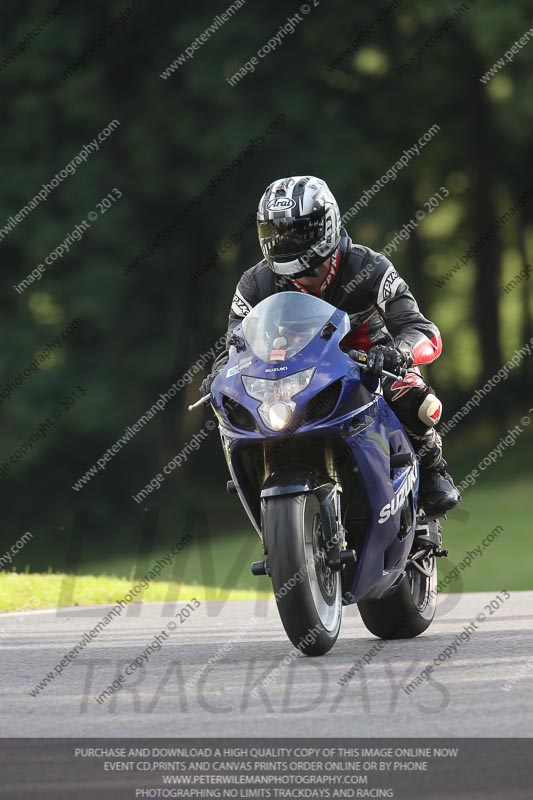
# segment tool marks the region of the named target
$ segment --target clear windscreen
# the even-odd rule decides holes
[[[281,292],[266,299],[253,308],[243,321],[243,335],[254,355],[266,362],[282,362],[291,358],[299,352],[312,340],[328,321],[336,310],[335,307],[316,297],[298,292]]]

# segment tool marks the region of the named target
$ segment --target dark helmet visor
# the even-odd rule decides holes
[[[325,234],[325,216],[323,210],[321,212],[297,219],[289,219],[283,218],[264,221],[258,221],[258,233],[261,246],[265,257],[268,262],[277,261],[292,261],[305,254],[310,250],[312,246],[323,239]]]

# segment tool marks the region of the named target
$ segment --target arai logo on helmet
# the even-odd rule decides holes
[[[296,206],[296,202],[290,198],[279,197],[270,200],[267,204],[266,208],[270,211],[283,211],[292,209]]]
[[[383,524],[393,515],[399,510],[407,498],[415,483],[417,476],[417,462],[416,459],[408,476],[404,481],[398,493],[396,494],[391,502],[386,504],[381,510],[379,515],[378,524]]]

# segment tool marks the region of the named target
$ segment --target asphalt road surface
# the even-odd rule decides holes
[[[274,601],[204,603],[178,618],[173,615],[185,605],[135,604],[114,619],[69,663],[60,661],[105,614],[109,607],[76,608],[2,615],[0,619],[0,645],[2,676],[0,711],[2,737],[136,736],[284,736],[533,737],[533,638],[533,592],[493,593],[440,596],[436,620],[428,631],[417,639],[387,642],[377,653],[371,651],[380,641],[366,631],[355,607],[345,608],[341,633],[333,650],[324,657],[311,659],[296,655],[282,628]],[[403,689],[447,648],[450,653],[419,686],[408,693]],[[366,654],[368,663],[342,686],[337,682]],[[115,679],[118,690],[99,703],[96,699]],[[51,671],[56,676],[33,697],[36,685]],[[129,665],[136,657],[143,666],[133,670]],[[460,632],[477,620],[471,634]]]

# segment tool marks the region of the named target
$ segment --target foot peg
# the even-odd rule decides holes
[[[340,562],[343,567],[348,564],[355,564],[357,561],[357,555],[355,550],[351,549],[347,549],[345,550],[341,550],[340,557]]]
[[[415,533],[414,541],[417,546],[432,546],[436,550],[440,550],[442,543],[442,529],[436,518],[428,519],[424,517],[417,519],[417,525]]]
[[[267,559],[260,561],[252,562],[251,567],[251,571],[254,576],[263,576],[269,574],[268,570]]]
[[[410,452],[405,453],[399,453],[391,454],[390,459],[390,463],[391,469],[398,468],[404,466],[411,466],[414,462],[414,455]]]

